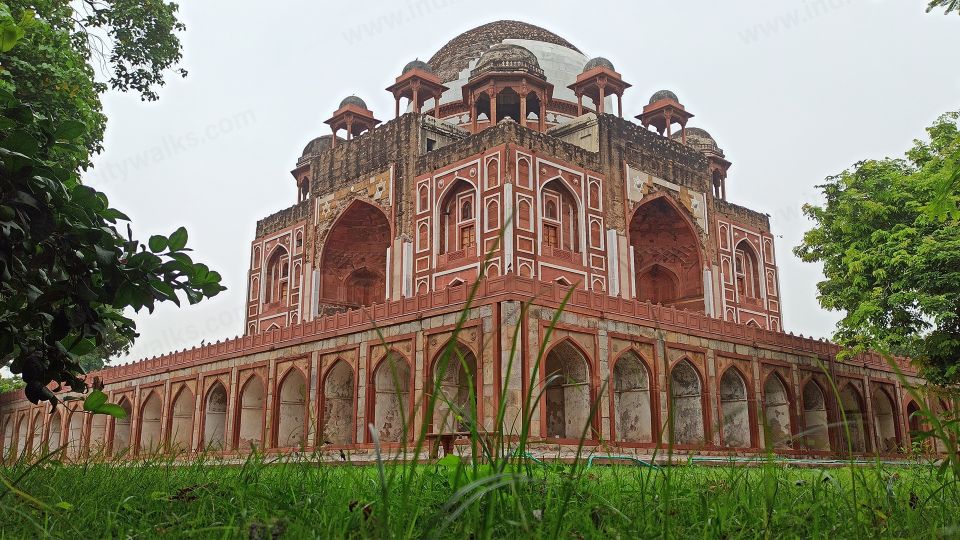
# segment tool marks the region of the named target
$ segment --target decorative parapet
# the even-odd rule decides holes
[[[174,370],[328,338],[390,324],[394,324],[461,309],[466,302],[470,286],[461,286],[317,318],[309,322],[264,333],[235,338],[110,368],[90,374],[102,378],[105,383],[115,383],[144,376],[162,374]],[[841,349],[838,345],[822,340],[767,330],[714,318],[701,313],[608,296],[584,290],[574,290],[566,303],[565,310],[613,319],[752,346],[774,348],[797,354],[813,356],[825,361],[834,361]],[[511,275],[483,279],[472,304],[477,305],[510,299],[532,302],[539,306],[559,308],[569,290],[559,284]],[[880,354],[865,352],[848,361],[844,364],[891,372],[892,368]],[[906,358],[895,358],[898,369],[907,375],[915,376],[917,371]],[[25,398],[22,391],[0,395],[0,403],[12,402]]]

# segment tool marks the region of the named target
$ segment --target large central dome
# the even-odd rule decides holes
[[[563,38],[545,29],[524,22],[504,20],[486,24],[460,34],[441,48],[429,61],[434,71],[449,88],[440,99],[441,105],[462,100],[462,88],[470,78],[472,70],[478,67],[479,58],[495,47],[506,45],[519,46],[536,57],[537,63],[547,81],[554,85],[553,98],[576,103],[576,96],[567,86],[575,82],[577,75],[581,74],[588,59],[578,48]]]
[[[555,45],[580,53],[579,49],[566,40],[547,30],[524,22],[504,20],[489,23],[464,32],[450,41],[431,57],[429,63],[444,82],[452,81],[458,78],[461,71],[468,69],[471,63],[493,46],[509,40],[522,40],[537,41]]]

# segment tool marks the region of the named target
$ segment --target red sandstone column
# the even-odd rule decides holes
[[[520,96],[520,125],[526,128],[527,124],[527,95],[526,93]]]
[[[583,99],[582,101],[583,96],[582,93],[577,92],[578,106],[578,116],[582,116],[583,114]]]
[[[419,113],[421,112],[420,109],[419,95],[418,88],[414,86],[413,93],[413,97],[412,99],[414,112]]]
[[[494,89],[487,93],[490,97],[490,126],[496,125],[497,113],[497,100],[498,92]]]
[[[604,114],[605,89],[605,84],[598,84],[599,93],[598,114]]]

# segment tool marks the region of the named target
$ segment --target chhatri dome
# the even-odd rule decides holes
[[[686,129],[686,144],[692,148],[696,149],[706,154],[715,153],[723,158],[724,154],[713,137],[705,130],[697,127],[690,127]],[[671,138],[675,140],[680,140],[682,134],[678,132],[673,134]]]
[[[671,99],[679,103],[679,99],[675,93],[669,90],[661,90],[654,93],[650,99],[648,104],[653,104],[664,99]]]
[[[585,73],[597,67],[604,67],[612,71],[616,71],[612,62],[604,57],[596,57],[587,62],[583,69],[584,74]]]
[[[342,100],[339,106],[340,108],[344,107],[348,105],[354,105],[359,107],[363,109],[368,109],[367,105],[364,100],[359,97],[355,95],[350,95]]]
[[[416,59],[406,64],[402,71],[402,74],[405,74],[414,69],[419,69],[428,73],[434,74],[433,68],[427,63],[418,59]]]
[[[544,73],[535,54],[520,45],[502,43],[492,47],[481,55],[476,66],[471,72],[471,76],[492,72],[521,72],[543,77]]]

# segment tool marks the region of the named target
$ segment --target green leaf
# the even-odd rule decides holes
[[[108,398],[106,394],[99,390],[93,390],[87,397],[84,402],[83,409],[90,412],[96,412],[100,410],[100,408],[106,404]]]
[[[179,251],[185,247],[187,242],[188,236],[187,230],[183,227],[179,227],[169,238],[169,247],[171,251]]]
[[[5,53],[11,50],[24,35],[24,30],[11,21],[5,21],[0,24],[0,52]]]
[[[55,137],[60,140],[73,140],[85,134],[87,130],[86,125],[82,122],[75,120],[67,120],[60,125],[55,133]]]
[[[92,411],[96,414],[105,414],[113,417],[119,419],[123,419],[127,417],[127,413],[123,408],[118,405],[109,403],[103,404],[94,411]]]
[[[150,237],[148,243],[150,250],[154,253],[159,253],[163,251],[167,247],[168,243],[167,238],[161,235],[155,235]]]

